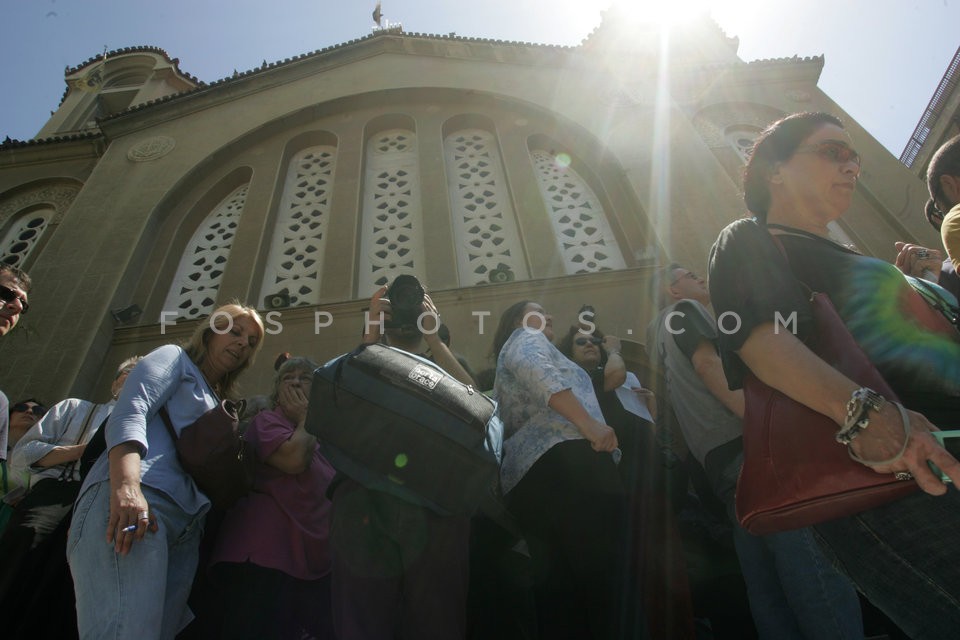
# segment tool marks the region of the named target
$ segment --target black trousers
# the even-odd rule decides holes
[[[523,531],[533,562],[539,637],[552,639],[607,640],[623,637],[623,613],[641,606],[638,600],[625,601],[631,576],[626,536],[627,503],[617,469],[610,454],[594,452],[587,440],[574,440],[557,444],[540,458],[505,498]]]

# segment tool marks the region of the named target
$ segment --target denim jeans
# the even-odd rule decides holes
[[[758,536],[752,535],[735,524],[734,541],[745,581],[753,619],[761,639],[777,640],[802,639],[811,640],[828,639],[859,640],[863,638],[863,627],[859,599],[850,580],[834,568],[821,550],[810,528]]]
[[[937,497],[920,492],[911,496],[857,515],[817,525],[815,529],[828,556],[850,576],[863,594],[892,620],[913,640],[936,640],[957,638],[960,627],[960,494],[955,487],[949,487],[946,495]]]
[[[822,639],[859,640],[863,638],[863,624],[859,600],[852,582],[834,567],[823,552],[810,528],[758,536],[754,536],[740,527],[734,513],[734,488],[743,457],[739,455],[723,469],[715,487],[728,509],[728,513],[734,525],[734,541],[747,590],[752,615],[761,640],[818,640]]]
[[[145,486],[140,487],[160,525],[156,533],[147,533],[125,557],[115,553],[113,545],[106,542],[106,529],[109,518],[110,489],[109,480],[88,487],[76,504],[69,534],[67,553],[76,591],[78,626],[81,639],[107,638],[172,639],[192,618],[187,602],[197,565],[199,545],[206,513],[187,514],[162,493]]]

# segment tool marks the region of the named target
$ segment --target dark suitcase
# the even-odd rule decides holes
[[[416,500],[443,514],[472,514],[496,486],[502,442],[502,426],[496,414],[496,403],[470,386],[462,383],[426,359],[380,344],[371,344],[358,349],[326,364],[315,371],[305,429],[319,438],[323,454],[335,468],[364,485],[407,498],[414,495]]]

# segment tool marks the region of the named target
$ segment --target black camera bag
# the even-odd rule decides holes
[[[365,345],[315,370],[305,429],[319,438],[323,454],[335,468],[363,485],[419,502],[442,514],[472,514],[496,486],[502,442],[502,427],[493,401],[469,385],[465,385],[428,360],[383,344]]]

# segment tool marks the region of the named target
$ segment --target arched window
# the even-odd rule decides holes
[[[290,161],[260,294],[261,300],[276,299],[284,302],[263,302],[266,308],[315,304],[320,303],[320,279],[326,243],[326,232],[331,204],[337,149],[332,146],[324,145],[311,147],[297,153]]]
[[[6,234],[0,246],[2,253],[2,262],[22,268],[30,254],[37,244],[55,213],[54,209],[45,207],[22,214],[15,220]]]
[[[736,152],[745,164],[749,158],[749,154],[756,138],[759,134],[760,130],[756,128],[747,126],[737,126],[728,128],[724,135],[727,142]]]
[[[486,283],[511,281],[519,277],[524,279],[528,277],[524,262],[514,213],[506,188],[505,174],[493,133],[480,129],[464,129],[448,135],[444,142],[445,160],[459,271],[459,280],[461,287]]]
[[[571,166],[571,157],[565,153],[553,153],[539,148],[530,151],[535,168],[539,185],[564,263],[566,274],[585,273],[625,268],[625,262],[598,198],[589,186]]]
[[[400,274],[411,274],[423,278],[423,245],[419,169],[415,132],[405,129],[391,129],[376,134],[367,142],[361,238],[361,253],[358,278],[358,295],[368,295]]]
[[[178,318],[195,318],[212,311],[216,301],[217,294],[247,195],[248,185],[244,184],[233,191],[211,211],[194,233],[184,252],[163,308],[165,313],[176,312]]]

